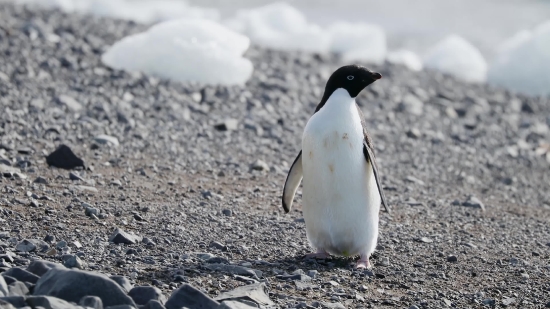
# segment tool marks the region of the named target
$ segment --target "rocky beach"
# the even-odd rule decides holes
[[[468,84],[434,71],[415,72],[393,64],[368,66],[384,77],[364,90],[358,100],[373,140],[385,193],[393,212],[380,214],[380,235],[371,270],[354,270],[354,258],[303,259],[309,251],[302,214],[300,188],[292,212],[285,214],[281,206],[282,187],[289,167],[300,149],[302,130],[322,96],[327,77],[343,63],[339,56],[277,51],[253,46],[244,54],[254,65],[253,77],[243,86],[204,86],[111,69],[101,63],[101,56],[116,40],[145,30],[149,26],[126,21],[36,9],[0,2],[0,308],[191,308],[550,308],[550,97],[532,97],[481,84]]]

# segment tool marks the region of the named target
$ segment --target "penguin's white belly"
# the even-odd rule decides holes
[[[332,254],[347,256],[372,253],[375,247],[378,234],[378,214],[381,202],[372,168],[366,161],[363,152],[363,133],[359,118],[354,106],[348,113],[336,114],[321,110],[310,119],[304,132],[302,144],[303,188],[303,209],[308,239],[315,248],[324,250]]]

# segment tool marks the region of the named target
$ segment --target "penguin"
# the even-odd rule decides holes
[[[381,204],[390,212],[381,184],[372,142],[367,131],[363,115],[355,99],[365,87],[382,78],[380,74],[358,65],[348,65],[339,68],[331,75],[326,84],[324,94],[314,113],[308,121],[303,132],[301,150],[292,164],[284,184],[282,199],[282,207],[287,214],[291,209],[296,191],[303,179],[302,205],[308,241],[316,249],[315,253],[306,254],[306,258],[327,258],[330,254],[338,256],[360,256],[355,265],[357,269],[372,268],[369,259],[376,246],[378,235],[379,212]]]

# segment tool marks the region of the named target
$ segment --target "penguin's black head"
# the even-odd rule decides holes
[[[355,65],[348,65],[339,68],[332,74],[327,82],[325,89],[325,96],[329,97],[337,89],[342,88],[348,91],[349,95],[354,98],[367,86],[371,84],[377,80],[382,78],[381,74],[371,71],[363,66]]]

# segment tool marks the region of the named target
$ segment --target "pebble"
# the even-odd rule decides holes
[[[253,170],[264,171],[269,171],[269,165],[265,162],[261,160],[257,159],[251,166],[251,167]]]
[[[41,176],[37,177],[34,181],[34,183],[43,184],[47,185],[48,184],[48,180],[44,177]]]
[[[223,209],[222,212],[223,215],[227,216],[231,217],[229,216],[232,216],[233,213],[231,209]]]
[[[67,107],[68,110],[75,112],[82,110],[83,106],[72,97],[67,95],[61,95],[57,97],[58,102],[62,104]]]
[[[472,195],[468,197],[468,200],[464,201],[462,204],[462,206],[470,207],[480,209],[483,211],[485,211],[485,207],[483,203],[476,197]]]
[[[95,137],[94,139],[97,143],[105,145],[118,146],[119,146],[119,142],[117,138],[112,136],[102,134]]]
[[[238,129],[239,121],[235,119],[227,119],[222,122],[219,123],[214,126],[216,130],[221,131],[233,131]]]
[[[142,238],[136,235],[132,234],[130,234],[118,228],[113,231],[113,232],[109,238],[109,241],[114,243],[117,244],[134,244],[142,241]]]
[[[447,261],[450,262],[457,262],[458,260],[456,256],[454,255],[451,255],[447,256]]]

